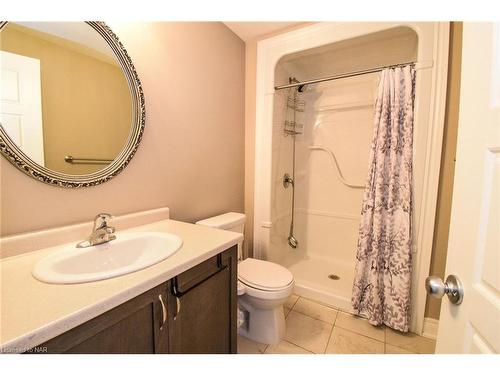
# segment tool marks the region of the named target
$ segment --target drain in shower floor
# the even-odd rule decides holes
[[[328,278],[334,280],[338,280],[341,278],[337,275],[335,274],[332,274],[328,275]]]

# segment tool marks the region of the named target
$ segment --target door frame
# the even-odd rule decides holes
[[[414,222],[412,300],[412,318],[411,331],[422,335],[424,325],[426,298],[424,280],[429,274],[432,249],[441,157],[447,83],[449,35],[449,22],[330,22],[315,24],[257,42],[256,104],[254,212],[254,258],[265,258],[270,245],[271,211],[272,122],[275,75],[275,66],[281,58],[288,54],[376,32],[403,26],[411,28],[418,35],[417,72],[415,111],[414,155],[421,161],[415,169]]]

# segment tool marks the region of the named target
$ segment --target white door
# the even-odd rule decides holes
[[[464,287],[463,303],[454,306],[445,296],[442,305],[437,340],[436,353],[500,353],[500,25],[488,23],[464,23],[460,107],[455,176],[446,271],[447,275],[453,274],[460,278]]]
[[[0,50],[0,123],[11,139],[34,161],[43,166],[44,161],[41,97],[40,68],[40,60],[7,52]]]

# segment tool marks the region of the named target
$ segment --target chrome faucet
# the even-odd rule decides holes
[[[87,239],[76,244],[76,248],[84,248],[108,242],[116,239],[116,234],[114,236],[115,228],[107,225],[107,220],[113,218],[111,214],[101,213],[95,217],[93,231]]]

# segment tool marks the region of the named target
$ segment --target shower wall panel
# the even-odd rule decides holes
[[[361,186],[365,184],[368,168],[368,160],[371,142],[373,125],[373,111],[378,75],[372,74],[363,76],[327,82],[311,87],[311,93],[305,96],[316,96],[309,104],[314,113],[313,122],[307,124],[306,138],[297,141],[297,169],[296,202],[297,236],[310,257],[332,258],[338,261],[354,264],[361,205],[364,189],[349,187],[343,183],[339,174],[339,168],[348,183]],[[338,169],[332,157],[326,150],[330,151],[337,157]],[[311,146],[319,146],[324,149],[311,149]]]
[[[288,264],[311,258],[321,258],[325,260],[345,263],[347,267],[354,267],[356,245],[363,189],[346,186],[339,177],[339,172],[329,153],[323,150],[312,150],[311,147],[318,146],[330,151],[335,155],[344,178],[351,184],[364,185],[368,168],[368,159],[372,135],[373,107],[378,77],[377,73],[363,76],[327,82],[311,86],[301,96],[306,102],[305,113],[301,118],[304,122],[304,133],[296,136],[296,161],[295,184],[296,194],[295,231],[299,244],[297,250],[289,247],[286,240],[291,220],[291,187],[284,189],[282,179],[285,173],[292,174],[292,158],[293,136],[283,134],[287,98],[290,90],[276,91],[274,99],[273,142],[273,156],[272,177],[273,181],[272,200],[271,250],[269,254],[269,260]]]

